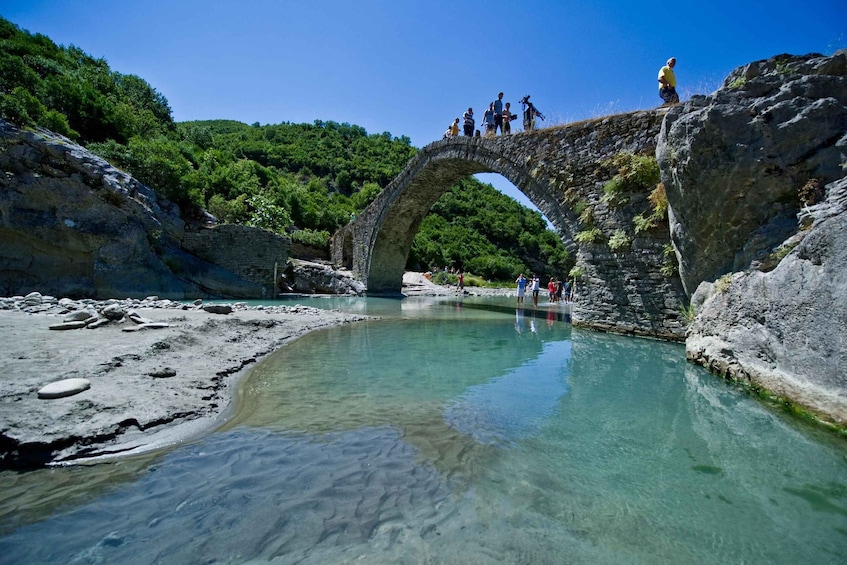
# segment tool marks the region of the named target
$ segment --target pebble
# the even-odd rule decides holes
[[[73,321],[69,322],[65,322],[58,324],[50,325],[49,328],[51,330],[65,330],[80,329],[86,327],[85,321]]]

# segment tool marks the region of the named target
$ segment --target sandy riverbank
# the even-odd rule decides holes
[[[0,467],[26,467],[143,451],[172,444],[215,426],[231,404],[238,380],[257,360],[309,331],[364,320],[364,316],[300,307],[277,306],[265,309],[237,307],[229,314],[212,314],[199,307],[161,306],[162,301],[142,301],[131,310],[148,321],[168,324],[164,327],[125,332],[137,324],[129,320],[114,321],[95,329],[50,330],[50,326],[62,323],[62,319],[85,303],[48,304],[0,310]],[[44,385],[72,377],[90,380],[90,389],[65,398],[41,399],[37,393]],[[95,309],[104,303],[86,306]]]

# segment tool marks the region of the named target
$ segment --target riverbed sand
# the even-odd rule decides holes
[[[232,404],[238,381],[259,359],[310,331],[366,319],[362,316],[304,307],[242,308],[227,314],[210,313],[199,308],[136,308],[134,313],[149,322],[159,322],[137,331],[125,331],[139,325],[129,320],[111,322],[95,329],[50,330],[51,326],[62,323],[62,309],[56,306],[37,313],[0,309],[0,467],[27,468],[53,463],[72,462],[149,450],[177,443],[219,424]],[[50,399],[39,398],[38,390],[55,381],[81,378],[90,381],[90,388],[72,396]]]

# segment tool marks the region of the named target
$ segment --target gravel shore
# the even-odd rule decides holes
[[[173,444],[218,425],[230,406],[239,379],[259,359],[309,331],[362,320],[368,317],[299,306],[248,307],[237,303],[228,308],[215,305],[190,305],[152,298],[141,300],[77,301],[32,295],[0,299],[0,452],[0,468],[31,468],[51,464],[75,462],[150,450]],[[38,391],[48,384],[68,379],[85,379],[91,387],[69,397],[41,399]]]

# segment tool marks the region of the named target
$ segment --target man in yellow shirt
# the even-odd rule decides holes
[[[675,89],[676,85],[676,78],[673,70],[677,60],[673,57],[667,60],[666,65],[661,68],[658,75],[659,89],[659,94],[663,101],[668,105],[679,103],[679,98]]]

